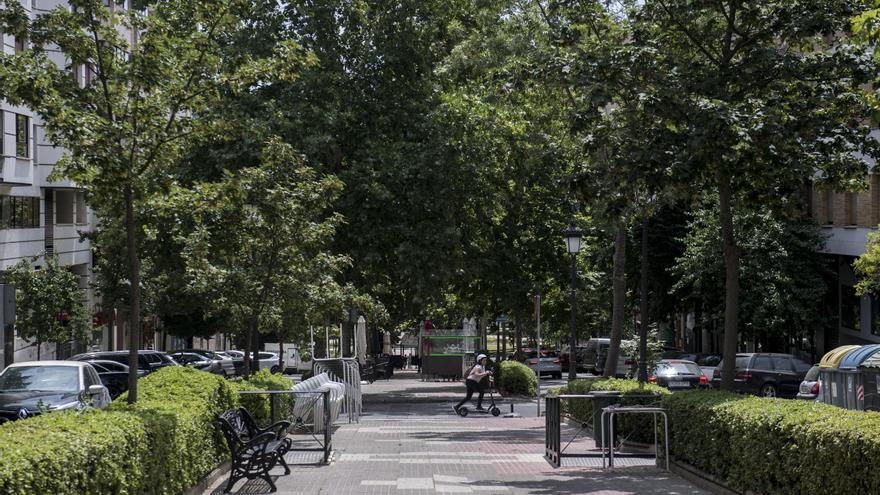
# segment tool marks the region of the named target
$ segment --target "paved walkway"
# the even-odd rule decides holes
[[[515,410],[529,413],[531,417],[509,418],[473,414],[466,418],[456,417],[451,410],[452,398],[461,395],[463,388],[460,384],[399,379],[384,384],[364,386],[367,397],[397,381],[408,400],[379,403],[369,399],[359,425],[342,423],[333,436],[334,456],[329,466],[301,465],[292,466],[292,475],[276,477],[279,494],[398,494],[404,495],[458,493],[489,494],[680,494],[696,495],[705,493],[676,476],[652,467],[623,467],[612,473],[595,467],[596,460],[580,458],[580,465],[555,469],[544,459],[544,419],[534,417],[534,402],[518,404]],[[256,480],[237,483],[232,493],[268,493],[268,487],[264,482]],[[590,439],[582,439],[569,447],[569,451],[582,451],[594,447]],[[309,462],[311,454],[291,453],[288,460],[293,463]],[[218,483],[205,494],[220,495],[223,486]],[[575,430],[568,430],[562,437],[570,439]],[[507,401],[498,405],[508,412]],[[448,402],[436,402],[448,396]]]

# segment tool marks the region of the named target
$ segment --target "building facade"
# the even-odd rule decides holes
[[[47,142],[40,118],[29,109],[0,100],[0,186],[0,270],[6,270],[22,260],[46,254],[58,256],[60,262],[78,275],[89,307],[94,309],[95,303],[91,272],[92,258],[90,243],[80,234],[91,231],[96,223],[95,215],[87,208],[84,192],[69,180],[50,181],[49,177],[64,151]],[[4,53],[9,54],[28,49],[28,41],[0,32],[0,44]],[[34,360],[37,353],[35,346],[15,336],[14,361]],[[32,16],[55,8],[63,2],[48,0],[26,0],[21,2]],[[56,351],[69,354],[70,350],[53,344],[44,344],[40,354],[43,359],[56,358]],[[69,66],[62,53],[49,50],[50,57],[61,66]],[[39,270],[41,261],[36,261],[34,268]]]

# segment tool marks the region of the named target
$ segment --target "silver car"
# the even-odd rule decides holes
[[[526,363],[532,370],[541,375],[549,375],[560,380],[562,376],[562,368],[559,355],[557,351],[541,351],[541,356],[539,360],[537,351],[531,351],[526,354]]]
[[[821,383],[819,378],[820,372],[819,366],[814,365],[809,370],[800,384],[798,393],[796,398],[802,400],[818,400],[821,390]]]

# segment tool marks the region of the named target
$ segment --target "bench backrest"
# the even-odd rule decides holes
[[[231,450],[235,451],[239,446],[255,436],[257,432],[255,421],[245,408],[239,406],[239,408],[227,410],[218,417],[221,429]]]

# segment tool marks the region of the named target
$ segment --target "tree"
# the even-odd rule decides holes
[[[0,89],[10,103],[27,105],[43,118],[48,140],[67,151],[55,168],[56,177],[67,177],[86,190],[89,202],[100,218],[120,226],[125,235],[126,284],[128,288],[130,347],[129,403],[137,400],[137,352],[140,347],[142,269],[143,213],[147,201],[155,194],[162,194],[171,184],[170,166],[180,159],[189,142],[203,129],[198,116],[216,100],[220,91],[245,91],[257,80],[269,80],[279,73],[299,67],[299,52],[294,49],[277,49],[281,62],[243,57],[231,61],[218,56],[225,40],[243,24],[252,2],[243,0],[158,0],[150,3],[147,11],[106,8],[101,0],[70,0],[71,10],[62,5],[31,20],[18,0],[1,1],[0,31],[29,39],[30,50],[0,57]],[[63,53],[64,61],[59,65],[54,58],[54,52]]]
[[[850,17],[866,8],[869,1],[809,0],[691,2],[686,0],[649,0],[636,13],[635,43],[656,47],[662,57],[659,67],[668,75],[669,98],[662,106],[668,126],[686,138],[672,152],[689,168],[695,183],[707,184],[716,190],[725,269],[723,354],[728,358],[736,353],[739,325],[742,248],[733,224],[737,210],[745,205],[772,205],[817,176],[835,185],[864,180],[866,158],[880,155],[864,117],[870,113],[861,88],[877,74],[873,63],[863,50],[846,42]],[[733,389],[734,359],[724,359],[722,388]]]
[[[22,338],[34,342],[37,347],[37,359],[40,359],[41,344],[48,342],[56,343],[82,341],[87,337],[91,327],[91,323],[83,289],[79,285],[79,276],[59,264],[57,256],[37,256],[19,261],[6,275],[6,280],[16,286],[16,330]],[[35,270],[33,266],[41,263],[42,267]]]
[[[823,320],[822,301],[827,290],[823,275],[826,269],[821,251],[825,240],[815,222],[799,211],[762,210],[739,208],[733,220],[738,243],[743,253],[740,275],[743,285],[740,301],[740,335],[756,340],[765,351],[783,351],[792,343],[810,336]],[[717,200],[708,197],[702,207],[696,211],[683,240],[685,251],[672,269],[678,278],[673,294],[686,301],[701,305],[704,318],[709,321],[722,322],[724,313],[724,259],[721,252]]]
[[[174,226],[176,241],[182,243],[189,285],[195,293],[208,295],[212,301],[211,312],[229,311],[233,320],[245,328],[246,363],[251,364],[250,350],[256,352],[253,343],[259,328],[278,329],[288,308],[284,306],[296,289],[311,285],[347,262],[347,258],[328,253],[327,249],[341,220],[339,215],[327,213],[340,193],[342,185],[334,176],[320,175],[306,165],[290,146],[276,139],[266,143],[259,165],[227,173],[221,181],[196,183],[191,187],[174,186],[165,198],[154,198],[153,206],[164,215],[164,224]]]

